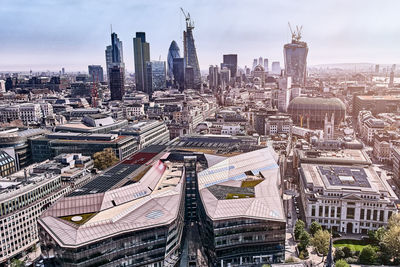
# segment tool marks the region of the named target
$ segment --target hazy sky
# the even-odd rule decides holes
[[[110,24],[123,42],[124,58],[128,71],[133,71],[133,50],[132,39],[136,31],[145,31],[151,47],[151,59],[166,59],[168,48],[172,40],[176,40],[182,52],[182,33],[185,25],[180,6],[189,11],[195,23],[194,36],[201,69],[206,69],[211,64],[219,64],[222,60],[222,55],[228,53],[238,53],[240,66],[251,65],[253,58],[266,57],[271,61],[283,61],[283,45],[291,39],[287,23],[303,25],[303,39],[309,46],[308,65],[349,62],[400,63],[400,26],[399,19],[400,0],[276,0],[192,0],[188,1],[174,0],[0,0],[0,71],[9,70],[60,70],[62,66],[68,71],[87,70],[87,64],[105,64],[104,48],[110,43]]]

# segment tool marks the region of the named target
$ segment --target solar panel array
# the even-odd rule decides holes
[[[136,153],[128,159],[113,167],[95,178],[82,187],[77,189],[68,195],[69,197],[76,196],[99,193],[102,193],[107,191],[124,179],[128,178],[130,174],[131,174],[141,166],[146,163],[153,159],[157,154],[164,150],[166,146],[160,145],[151,145],[143,149],[139,152]]]
[[[88,194],[101,193],[105,192],[111,188],[116,184],[127,177],[129,175],[142,165],[135,165],[119,164],[102,174],[97,177],[82,187],[68,195],[71,196],[75,196],[84,195]]]
[[[320,173],[327,178],[328,182],[332,185],[339,186],[343,186],[362,187],[367,188],[371,187],[370,183],[369,183],[367,174],[363,168],[338,166],[318,166]],[[350,181],[347,181],[340,179],[340,176],[349,176],[354,179]]]

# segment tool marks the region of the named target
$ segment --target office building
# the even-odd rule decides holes
[[[26,130],[15,128],[5,129],[0,131],[0,149],[8,151],[7,153],[10,155],[15,155],[17,171],[18,169],[26,167],[32,163],[31,148],[29,144],[29,139],[47,133],[47,131],[43,129],[38,128],[34,129],[26,129]]]
[[[168,67],[167,72],[167,76],[170,81],[174,80],[174,67],[173,63],[175,58],[180,58],[180,50],[176,42],[174,41],[172,41],[169,48],[168,53],[167,61]]]
[[[279,61],[274,61],[273,63],[272,61],[271,70],[272,74],[276,75],[280,75],[281,74],[281,70],[280,63]]]
[[[125,79],[125,67],[123,59],[123,52],[122,43],[119,39],[116,33],[111,33],[111,46],[107,46],[106,53],[106,57],[107,71],[109,86],[111,94],[111,100],[122,100],[122,96],[124,95],[125,91],[124,87]]]
[[[71,121],[67,123],[55,126],[55,132],[65,132],[88,133],[108,133],[112,130],[120,128],[128,124],[128,120],[115,120],[111,117],[105,114],[97,113],[95,109],[94,112],[90,114],[86,113],[84,114],[82,119],[77,121]],[[78,116],[82,115],[76,114]]]
[[[88,67],[89,79],[93,82],[104,82],[104,78],[103,69],[101,65],[89,65]]]
[[[359,150],[345,150],[333,154],[325,152],[303,152],[300,158],[301,165],[300,168],[300,192],[306,218],[306,223],[309,227],[313,221],[319,222],[322,226],[335,232],[342,232],[352,234],[367,234],[369,230],[374,230],[386,226],[391,214],[398,212],[396,204],[398,198],[386,180],[382,173],[378,174],[372,166],[364,152]]]
[[[164,121],[149,120],[147,121],[141,121],[134,124],[131,124],[120,129],[114,130],[110,132],[122,136],[132,136],[136,138],[139,150],[153,144],[164,143],[170,141],[170,134],[168,129]]]
[[[38,237],[37,220],[41,213],[50,206],[60,197],[65,194],[70,190],[68,186],[62,185],[60,174],[54,174],[50,172],[44,173],[35,173],[29,168],[2,179],[0,179],[2,185],[0,191],[0,226],[1,232],[0,263],[9,266],[9,259],[20,256],[29,249],[35,247],[38,241]]]
[[[304,86],[306,81],[307,71],[307,61],[308,47],[306,42],[299,41],[302,33],[298,32],[296,33],[292,33],[292,39],[291,43],[284,45],[284,53],[285,71],[285,75],[292,77],[293,84],[300,86]]]
[[[380,113],[389,113],[397,109],[400,104],[400,95],[384,95],[380,96],[366,95],[358,95],[353,97],[353,117],[356,118],[361,110],[367,110],[371,111],[374,116]]]
[[[111,100],[122,100],[123,97],[125,93],[125,72],[124,68],[118,65],[113,65],[109,70],[109,83],[111,95]]]
[[[238,63],[238,59],[237,54],[226,54],[228,55],[223,55],[223,64],[222,62],[223,67],[221,65],[221,69],[224,67],[226,67],[230,70],[230,74],[232,78],[236,77],[237,75]]]
[[[154,91],[157,91],[162,90],[166,88],[166,65],[165,61],[149,61],[147,62],[146,63],[146,84],[147,92],[150,96]]]
[[[290,135],[292,126],[293,125],[292,120],[290,116],[282,115],[271,115],[273,116],[268,116],[265,120],[265,134],[268,135],[285,134]]]
[[[209,70],[209,74],[208,78],[209,82],[209,88],[215,93],[219,87],[220,83],[221,83],[221,79],[218,66],[216,66],[210,65]]]
[[[181,91],[183,91],[185,83],[185,75],[184,58],[173,58],[173,68],[174,82],[174,86]]]
[[[138,91],[142,91],[148,93],[148,90],[146,82],[146,62],[150,61],[150,46],[148,42],[146,42],[146,37],[144,32],[137,32],[135,38],[133,38],[134,56],[135,77],[136,89]]]
[[[263,64],[265,71],[265,72],[269,72],[269,63],[267,58],[264,59],[264,64]]]
[[[189,13],[186,19],[186,30],[183,34],[184,44],[185,72],[186,89],[193,89],[200,90],[202,85],[201,82],[201,76],[199,64],[195,44],[193,34],[194,25],[190,18]]]
[[[93,156],[94,153],[102,151],[107,148],[111,148],[119,160],[125,159],[132,155],[137,149],[137,143],[135,138],[131,136],[119,136],[115,134],[104,134],[72,133],[67,132],[65,133],[53,133],[31,138],[29,142],[31,147],[32,159],[35,162],[40,162],[47,159],[51,159],[61,154],[70,153],[81,154],[85,156]]]
[[[164,147],[153,146],[136,154],[129,159],[120,163],[60,200],[42,215],[38,223],[40,230],[41,243],[48,253],[45,257],[54,259],[55,266],[99,266],[105,264],[116,266],[176,266],[180,258],[181,251],[185,211],[184,200],[185,180],[183,164],[164,160],[159,158],[166,153],[160,153]],[[152,161],[151,165],[146,164]]]
[[[269,147],[225,159],[219,162],[198,174],[198,186],[200,201],[198,209],[200,221],[200,233],[204,248],[213,266],[249,266],[257,264],[266,264],[284,261],[285,249],[285,239],[286,219],[281,196],[279,167],[277,163],[278,157],[273,148]]]

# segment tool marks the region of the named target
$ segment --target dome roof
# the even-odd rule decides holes
[[[261,65],[257,65],[254,70],[255,71],[265,71],[264,67]]]
[[[332,98],[312,97],[295,97],[290,103],[288,107],[289,110],[303,109],[312,110],[338,110],[345,111],[346,107],[344,103],[338,98]]]

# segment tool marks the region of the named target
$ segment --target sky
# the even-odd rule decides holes
[[[388,64],[400,62],[400,25],[398,21],[400,1],[396,0],[262,0],[78,0],[0,0],[0,71],[57,71],[64,67],[66,71],[87,71],[87,65],[96,64],[105,66],[105,47],[110,44],[110,24],[123,43],[124,60],[127,70],[133,72],[133,48],[132,39],[137,31],[146,31],[146,38],[150,45],[150,55],[152,60],[166,60],[168,49],[172,40],[176,41],[182,52],[182,32],[186,24],[180,6],[188,11],[195,23],[194,36],[201,70],[206,70],[210,64],[218,64],[222,62],[222,54],[237,53],[240,67],[252,66],[252,60],[261,56],[271,61],[280,61],[283,67],[283,45],[291,40],[288,24],[303,26],[303,39],[309,45],[308,65],[339,63],[375,63]]]

